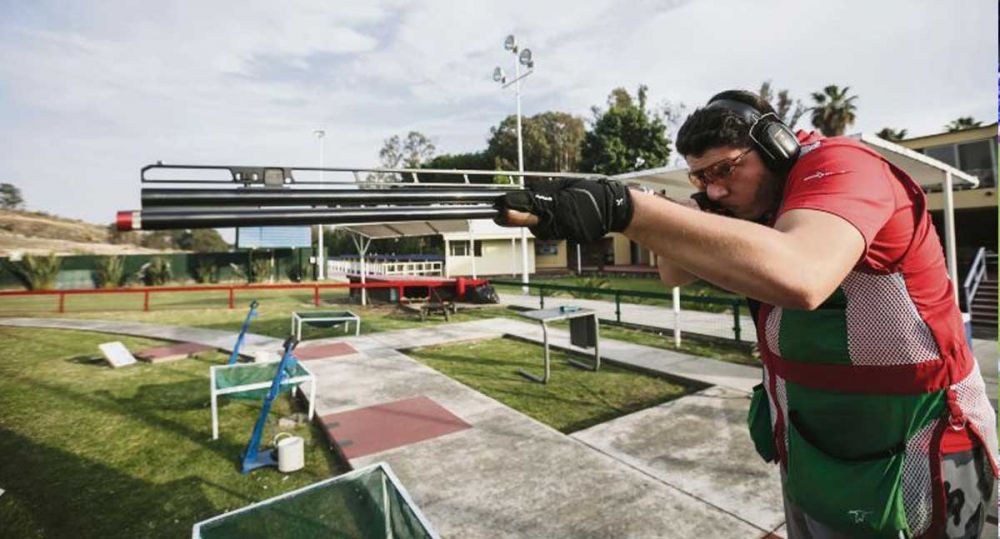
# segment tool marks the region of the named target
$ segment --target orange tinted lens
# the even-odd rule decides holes
[[[692,174],[690,172],[688,175],[689,180],[696,188],[701,189],[705,187],[704,171],[700,171]]]
[[[725,161],[716,165],[711,172],[713,181],[728,178],[731,174],[736,165],[731,161]]]

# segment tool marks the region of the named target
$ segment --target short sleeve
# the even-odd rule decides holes
[[[838,216],[852,224],[864,237],[866,257],[878,233],[895,212],[895,201],[892,184],[895,180],[889,167],[884,161],[861,150],[849,147],[837,146],[824,147],[820,146],[799,159],[789,175],[778,216],[793,209],[809,209],[827,212]]]

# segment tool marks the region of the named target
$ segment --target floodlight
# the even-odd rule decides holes
[[[505,81],[505,75],[501,67],[496,67],[493,73],[492,77],[495,82],[499,82],[501,83]]]
[[[519,56],[519,60],[520,64],[530,67],[533,65],[531,49],[524,48],[521,52]]]
[[[508,35],[504,42],[504,46],[506,50],[514,51],[517,47],[516,39],[514,35]]]

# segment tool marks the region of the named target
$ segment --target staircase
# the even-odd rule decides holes
[[[978,338],[986,338],[993,339],[997,338],[998,324],[998,255],[994,253],[987,253],[985,262],[986,268],[985,274],[977,289],[970,308],[972,317],[973,335]]]

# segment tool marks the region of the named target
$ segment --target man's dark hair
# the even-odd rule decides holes
[[[749,135],[750,127],[739,113],[721,107],[711,108],[705,107],[695,110],[685,121],[678,131],[676,145],[678,152],[682,155],[700,156],[710,149],[718,147],[729,146],[737,148],[746,148],[752,145]],[[728,90],[717,94],[710,99],[709,103],[723,99],[744,103],[758,110],[762,115],[775,112],[772,106],[757,94],[741,90]]]

